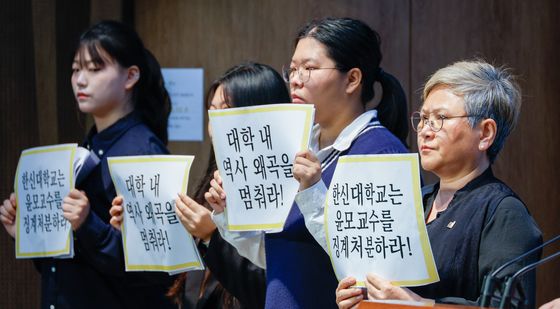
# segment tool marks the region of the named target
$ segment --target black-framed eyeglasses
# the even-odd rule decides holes
[[[298,77],[301,83],[305,83],[309,81],[310,80],[311,72],[317,70],[322,70],[331,69],[338,70],[338,68],[334,67],[321,68],[305,67],[297,67],[283,66],[282,69],[282,76],[285,82],[288,83],[295,78],[297,72]]]
[[[476,117],[476,115],[465,115],[453,116],[435,115],[431,114],[427,117],[419,112],[414,112],[411,116],[411,121],[412,127],[415,132],[420,132],[427,124],[432,131],[437,132],[441,130],[446,119],[461,118]]]

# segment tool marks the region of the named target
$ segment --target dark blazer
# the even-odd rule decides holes
[[[259,309],[264,307],[266,286],[265,270],[255,265],[245,258],[241,256],[233,246],[223,239],[216,229],[213,234],[208,248],[202,248],[203,258],[207,266],[211,273],[204,293],[198,301],[196,308],[223,308],[225,304],[223,302],[223,288],[236,298],[237,302],[233,304],[233,308],[238,308]]]

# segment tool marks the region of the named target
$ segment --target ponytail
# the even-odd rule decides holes
[[[165,87],[163,77],[161,73],[161,69],[159,64],[153,55],[149,50],[145,49],[144,51],[146,62],[145,70],[140,72],[141,76],[139,84],[135,86],[133,94],[133,99],[135,111],[140,114],[144,122],[165,145],[168,141],[168,133],[167,131],[169,115],[171,111],[171,101],[168,92]]]
[[[362,86],[361,100],[364,105],[371,101],[374,97],[374,81],[380,81],[383,91],[383,96],[377,108],[379,121],[393,134],[406,145],[406,138],[408,134],[408,121],[406,97],[398,79],[380,69],[382,57],[380,46],[381,42],[379,34],[362,21],[349,18],[323,18],[325,19],[314,20],[305,25],[299,32],[295,42],[295,46],[303,38],[311,37],[324,45],[330,58],[336,63],[336,67],[339,71],[346,72],[353,68],[359,68],[362,73]]]
[[[405,93],[399,81],[392,75],[379,68],[376,80],[380,82],[383,94],[381,100],[376,108],[378,112],[378,118],[382,125],[388,129],[392,133],[405,145],[407,145],[406,139],[409,131],[408,124],[408,111]]]

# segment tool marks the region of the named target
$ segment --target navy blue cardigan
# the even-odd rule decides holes
[[[267,281],[266,308],[336,308],[335,297],[335,292],[338,282],[336,278],[328,255],[307,230],[299,208],[294,202],[282,232],[273,234],[266,234],[265,239],[267,271]],[[338,156],[357,154],[403,153],[408,152],[403,144],[374,118],[356,138],[348,149],[340,153],[335,150],[323,162],[322,179],[326,186],[330,184],[336,165]]]

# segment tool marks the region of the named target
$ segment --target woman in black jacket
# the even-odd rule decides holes
[[[183,308],[264,308],[266,286],[265,271],[240,255],[234,247],[222,239],[211,217],[211,211],[204,198],[204,193],[208,191],[214,173],[217,169],[214,154],[212,150],[205,176],[200,182],[193,199],[181,193],[176,201],[176,211],[185,228],[198,239],[198,247],[208,268],[204,271],[191,271],[181,274],[169,291],[168,296]],[[290,97],[282,76],[269,66],[256,63],[245,63],[233,67],[211,85],[207,97],[209,109],[220,109],[276,103],[290,103]],[[113,203],[112,213],[114,226],[119,227],[122,219],[122,200],[119,196]],[[208,135],[212,135],[210,126]]]

